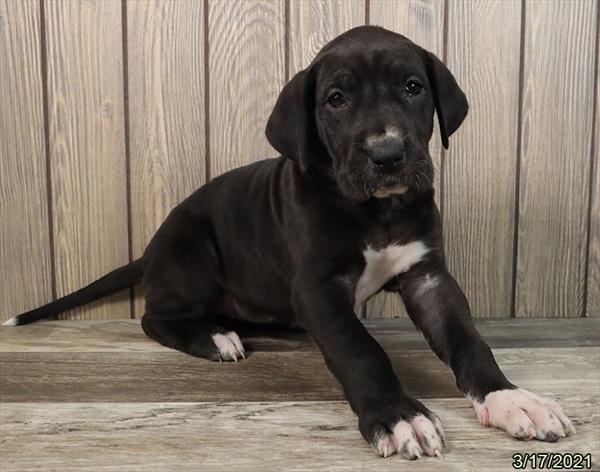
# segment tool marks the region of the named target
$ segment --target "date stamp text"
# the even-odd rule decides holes
[[[516,453],[512,455],[513,460],[512,465],[515,470],[525,470],[525,468],[551,470],[587,470],[591,469],[592,463],[592,458],[590,453],[585,454],[579,453]]]

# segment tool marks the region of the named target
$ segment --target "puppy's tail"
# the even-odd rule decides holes
[[[15,326],[29,323],[51,317],[69,309],[76,307],[109,295],[133,285],[142,279],[143,269],[142,259],[138,259],[109,273],[85,287],[45,305],[25,313],[13,317],[2,324],[2,326]]]

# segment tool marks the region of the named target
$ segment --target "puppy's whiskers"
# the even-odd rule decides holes
[[[424,159],[422,162],[431,168],[431,169],[435,176],[435,174],[439,174],[439,170],[436,166],[434,162],[430,160]]]

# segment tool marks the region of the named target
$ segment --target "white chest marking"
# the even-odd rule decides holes
[[[367,247],[363,253],[366,264],[365,268],[358,281],[356,286],[355,297],[355,302],[357,306],[365,302],[368,298],[374,294],[390,279],[396,275],[407,271],[412,266],[420,261],[429,250],[421,241],[414,241],[404,245],[393,245],[377,250]]]

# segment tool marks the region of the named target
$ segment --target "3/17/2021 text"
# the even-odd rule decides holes
[[[513,460],[512,465],[514,469],[521,470],[528,468],[534,469],[569,470],[590,470],[592,465],[592,458],[590,453],[585,454],[579,453],[516,453],[512,455]]]

